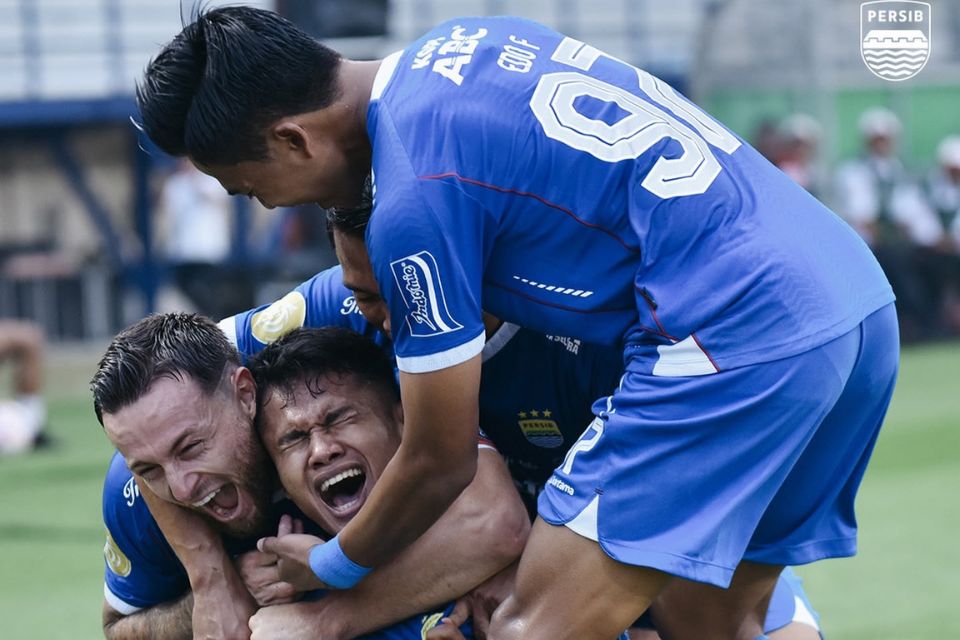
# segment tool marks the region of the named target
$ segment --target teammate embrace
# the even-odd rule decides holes
[[[355,291],[359,309],[388,332],[399,372],[404,424],[401,443],[359,509],[328,543],[307,545],[296,535],[269,542],[281,579],[347,590],[424,535],[473,480],[478,467],[476,426],[481,423],[484,356],[498,322],[617,349],[622,377],[596,393],[593,419],[545,484],[513,587],[490,621],[492,638],[614,638],[650,608],[656,626],[665,637],[751,639],[762,635],[767,606],[784,566],[855,553],[854,499],[893,390],[899,356],[892,290],[869,251],[852,230],[744,143],[660,80],[585,44],[533,23],[513,18],[465,18],[439,26],[403,51],[374,62],[346,61],[271,12],[234,6],[201,14],[152,61],[138,90],[143,129],[165,152],[187,156],[231,192],[253,195],[270,207],[316,201],[325,206],[354,207],[367,175],[373,174],[373,210],[342,211],[341,228],[363,231],[338,244],[345,286]],[[231,489],[210,485],[188,498],[226,510],[236,507]],[[158,467],[168,476],[183,466],[175,454]],[[528,429],[551,443],[550,419]],[[503,63],[522,42],[526,64]],[[167,538],[183,536],[173,513]]]

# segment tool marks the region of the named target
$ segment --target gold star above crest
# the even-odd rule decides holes
[[[526,418],[527,415],[526,412],[520,412],[518,413],[518,417],[522,419]]]
[[[536,410],[533,410],[530,412],[533,417],[538,417],[540,414],[540,412]]]
[[[543,412],[543,416],[547,418],[553,417],[552,416],[552,412],[549,410],[544,410]]]

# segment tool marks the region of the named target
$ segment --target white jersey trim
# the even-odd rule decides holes
[[[813,628],[818,631],[820,631],[819,625],[813,614],[807,606],[803,599],[796,595],[794,595],[795,603],[795,611],[792,620],[794,622],[805,624]]]
[[[707,375],[717,373],[717,369],[692,335],[681,341],[671,345],[661,345],[657,347],[659,358],[653,369],[653,376],[675,377]]]
[[[383,59],[375,77],[370,96],[370,101],[372,102],[380,99],[390,79],[391,79],[398,64],[403,51],[399,50],[387,56]]]
[[[520,326],[504,322],[487,341],[482,350],[482,361],[486,362],[500,352],[519,330]]]
[[[448,350],[423,356],[396,357],[398,368],[405,373],[426,373],[448,368],[462,363],[482,352],[485,341],[485,333],[481,332],[478,336],[466,343]]]
[[[217,326],[221,329],[226,336],[228,340],[235,348],[239,348],[236,327],[236,316],[231,316],[220,321]]]
[[[599,502],[599,495],[596,495],[586,507],[572,520],[566,523],[566,527],[581,536],[598,543],[598,529],[597,525]]]
[[[131,605],[122,600],[111,591],[106,583],[104,583],[104,598],[109,606],[119,613],[125,616],[133,614],[141,610],[142,608]]]

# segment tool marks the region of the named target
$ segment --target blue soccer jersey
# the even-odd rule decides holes
[[[577,339],[544,335],[505,322],[488,340],[484,348],[479,402],[481,427],[507,462],[511,474],[532,517],[536,514],[536,498],[551,473],[562,461],[566,453],[593,419],[590,405],[593,398],[610,393],[615,389],[622,372],[622,357],[618,348],[584,343]]]
[[[532,517],[536,514],[536,499],[546,480],[593,418],[591,399],[613,392],[622,374],[622,354],[618,348],[587,343],[578,339],[544,335],[504,322],[487,340],[482,353],[483,364],[479,403],[482,429],[503,456]],[[254,337],[254,323],[249,319],[265,307],[239,314],[224,321],[220,326],[236,327],[231,336],[245,357],[262,349],[265,343],[300,325],[318,327],[341,324],[345,316],[350,319],[350,328],[366,335],[373,333],[380,344],[389,350],[390,342],[366,323],[362,316],[355,314],[349,290],[342,286],[342,271],[338,267],[318,274],[297,288],[304,296],[303,307],[310,311],[275,335]],[[765,632],[771,632],[795,620],[816,626],[816,617],[798,578],[787,568],[778,582],[765,623]],[[393,633],[418,633],[417,617],[387,631]],[[422,630],[437,624],[442,614],[438,613],[421,615]],[[269,307],[280,308],[291,298],[289,294]]]
[[[137,485],[122,456],[116,452],[111,460],[103,488],[103,519],[108,533],[104,553],[106,566],[104,592],[107,603],[116,611],[128,615],[139,610],[176,599],[189,589],[189,581],[184,569],[167,542],[139,492]]]
[[[628,370],[670,376],[705,374],[802,353],[846,333],[894,296],[867,247],[847,225],[739,139],[656,77],[536,23],[514,18],[465,18],[443,24],[382,63],[371,94],[367,125],[373,148],[374,208],[366,238],[374,271],[390,309],[398,366],[406,372],[427,372],[452,366],[480,353],[484,341],[480,307],[507,321],[545,333],[610,344],[625,343]]]
[[[319,273],[301,284],[282,298],[270,304],[261,306],[224,319],[218,324],[245,359],[259,352],[268,344],[294,329],[305,326],[312,327],[334,326],[351,329],[389,348],[389,340],[378,330],[365,321],[357,306],[352,292],[344,287],[342,281],[342,268],[336,266]]]

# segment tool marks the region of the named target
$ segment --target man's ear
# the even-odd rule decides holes
[[[312,158],[314,154],[314,144],[309,132],[299,123],[291,119],[282,119],[271,127],[271,136],[273,141],[278,147],[281,152],[290,152],[303,155],[307,158]]]
[[[238,401],[244,414],[251,419],[256,416],[256,384],[249,369],[240,365],[234,372],[232,377]]]

